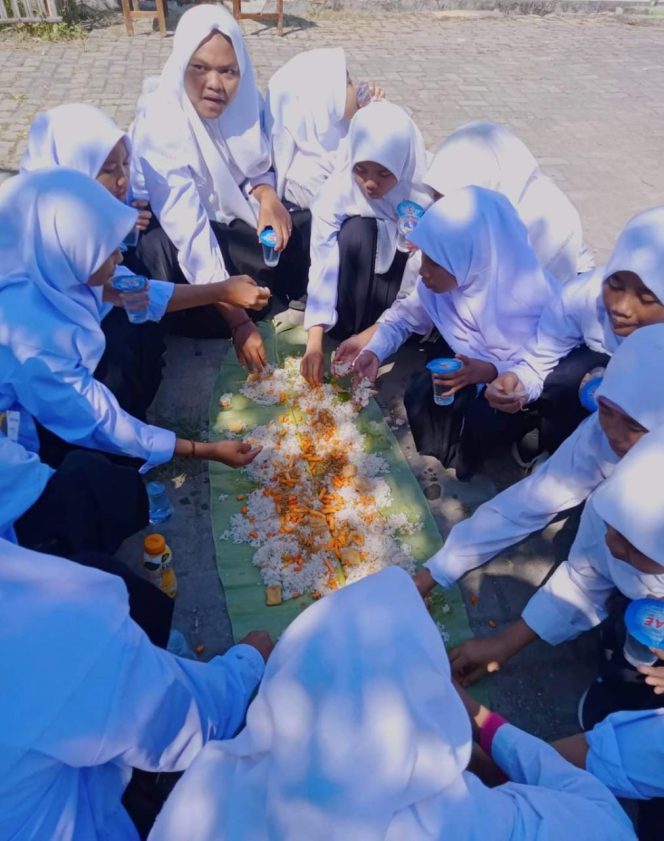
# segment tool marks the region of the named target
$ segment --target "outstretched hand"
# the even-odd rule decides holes
[[[495,378],[487,387],[484,395],[492,408],[511,414],[520,411],[527,402],[527,393],[523,384],[516,374],[508,372]]]

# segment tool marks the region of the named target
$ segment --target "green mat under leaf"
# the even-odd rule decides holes
[[[258,570],[252,563],[254,547],[218,539],[229,526],[231,516],[246,503],[237,496],[245,496],[256,487],[245,474],[210,461],[210,504],[219,575],[222,581],[235,638],[239,639],[254,628],[266,629],[276,638],[311,600],[307,595],[272,608],[265,605],[265,589]],[[411,520],[420,518],[422,529],[402,540],[409,544],[418,563],[423,562],[440,547],[442,541],[425,497],[378,405],[372,400],[355,421],[360,431],[369,437],[372,450],[380,454],[390,464],[390,473],[384,477],[391,487],[394,502],[388,512],[405,512]],[[284,406],[259,406],[238,393],[246,378],[246,371],[241,368],[234,353],[230,352],[222,364],[213,390],[210,413],[211,439],[224,438],[224,429],[240,420],[248,432],[257,425],[266,423],[283,413]],[[432,606],[432,615],[452,646],[472,636],[461,596],[456,587],[443,593],[437,587]],[[270,363],[280,365],[287,356],[302,356],[307,337],[303,328],[265,323],[260,326]],[[233,393],[231,409],[219,410],[218,399],[223,393]]]

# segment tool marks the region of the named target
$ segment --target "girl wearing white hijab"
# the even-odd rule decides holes
[[[173,432],[143,423],[122,410],[110,391],[92,376],[105,347],[100,324],[102,288],[120,260],[119,243],[136,222],[137,212],[116,200],[104,188],[83,174],[60,167],[14,177],[0,186],[0,246],[4,257],[0,273],[0,410],[20,411],[18,442],[35,452],[39,447],[33,419],[69,443],[143,460],[142,472],[169,460],[175,454],[221,461],[238,466],[252,460],[256,452],[241,442],[202,443],[177,438]],[[118,498],[117,505],[124,505],[126,500]]]
[[[598,677],[580,704],[580,723],[587,730],[611,712],[628,709],[647,709],[661,706],[664,702],[624,658],[622,652],[625,636],[624,611],[629,601],[648,597],[664,599],[664,487],[661,478],[664,467],[664,429],[660,428],[644,436],[618,464],[610,477],[598,487],[586,504],[575,540],[565,561],[528,602],[519,620],[488,642],[478,638],[459,647],[451,656],[452,669],[468,683],[485,671],[493,671],[538,637],[553,645],[575,637],[606,620],[601,649],[610,653],[601,659]]]
[[[296,55],[280,68],[270,79],[266,99],[266,129],[271,143],[278,195],[299,208],[309,208],[326,180],[333,171],[339,147],[347,134],[350,120],[359,108],[357,87],[350,79],[343,47],[310,50]],[[368,85],[373,100],[382,99],[384,93],[373,85]]]
[[[208,743],[173,790],[149,837],[149,841],[303,841],[436,841],[449,838],[458,841],[557,841],[568,838],[571,825],[580,841],[606,836],[614,841],[634,840],[629,820],[608,790],[595,778],[564,760],[554,749],[469,700],[474,726],[451,682],[449,665],[441,638],[406,573],[393,567],[349,586],[309,607],[283,634],[271,656],[257,694],[248,711],[246,727],[235,739]],[[511,782],[489,789],[468,769],[474,730]]]
[[[455,466],[458,480],[468,480],[481,465],[484,454],[492,447],[517,435],[523,422],[523,415],[504,423],[506,416],[491,411],[480,388],[513,365],[523,345],[533,339],[542,310],[553,295],[554,281],[543,272],[528,241],[526,229],[509,201],[499,193],[476,187],[467,187],[438,200],[425,214],[409,238],[411,243],[422,250],[421,276],[410,296],[398,301],[378,320],[378,329],[354,363],[357,372],[374,380],[380,363],[397,350],[411,333],[427,334],[434,325],[443,337],[433,350],[434,356],[455,356],[464,363],[458,372],[441,378],[454,402],[448,406],[434,405],[431,374],[425,372],[415,375],[404,397],[411,427],[419,452],[437,457],[445,467]]]
[[[222,303],[261,309],[269,299],[249,278],[234,277],[222,282],[197,288],[184,284],[176,288],[173,283],[157,280],[149,280],[148,322],[133,325],[122,310],[122,297],[109,286],[104,289],[104,299],[117,305],[105,304],[102,314],[102,327],[107,345],[94,376],[112,389],[121,407],[143,420],[160,384],[164,350],[164,333],[167,327],[182,326],[191,308],[214,303]],[[128,136],[104,112],[89,104],[71,103],[53,108],[38,115],[29,129],[27,147],[21,163],[21,172],[29,172],[54,166],[65,166],[83,173],[98,181],[121,202],[128,203],[131,144]],[[127,265],[143,276],[146,270],[132,248],[124,248],[122,266],[117,268],[114,276],[132,274]],[[132,201],[133,206],[139,208],[137,228],[144,233],[150,222],[151,214],[143,208],[145,201]],[[178,313],[161,322],[164,312]]]
[[[423,207],[430,205],[431,195],[421,181],[427,164],[427,154],[422,136],[413,122],[401,108],[389,102],[374,102],[361,109],[352,119],[347,140],[334,172],[324,185],[312,209],[311,262],[304,325],[308,332],[307,350],[302,362],[302,373],[313,386],[320,383],[324,373],[322,346],[324,332],[343,339],[368,327],[392,304],[402,286],[406,264],[418,259],[396,250],[398,206],[403,200],[411,200]]]
[[[418,587],[424,596],[436,585],[450,587],[469,571],[488,562],[499,553],[546,526],[558,513],[567,511],[582,503],[614,470],[619,461],[645,433],[664,426],[664,389],[648,386],[660,380],[664,355],[664,325],[654,325],[640,329],[622,343],[609,363],[598,396],[599,409],[583,422],[550,458],[533,474],[508,488],[480,506],[471,517],[454,526],[440,549],[415,577]]]
[[[275,193],[269,144],[261,125],[263,105],[240,28],[230,13],[218,5],[199,5],[182,15],[175,32],[172,52],[158,79],[147,79],[132,130],[134,148],[132,192],[148,199],[161,227],[149,231],[139,242],[138,254],[152,274],[200,285],[222,280],[233,274],[245,273],[288,298],[299,298],[304,291],[308,263],[305,243],[297,226],[308,227],[308,214],[290,215]],[[235,342],[244,352],[247,364],[260,368],[266,362],[259,335],[244,312],[225,310],[221,312],[231,327]],[[265,267],[258,236],[267,226],[274,229],[281,258],[276,269]],[[199,334],[219,334],[221,320],[217,315],[216,323],[201,320]]]
[[[209,739],[231,738],[243,723],[247,705],[259,682],[271,645],[265,633],[254,633],[223,655],[204,663],[179,658],[154,646],[130,617],[126,588],[118,577],[55,557],[30,551],[0,540],[0,600],[3,612],[0,652],[5,677],[0,686],[0,837],[40,841],[139,841],[140,836],[121,800],[133,768],[149,772],[183,771]]]
[[[624,338],[640,327],[664,322],[664,206],[638,213],[627,225],[619,237],[607,265],[567,283],[543,312],[535,340],[525,348],[520,361],[496,380],[487,391],[487,398],[493,407],[508,412],[518,411],[525,403],[539,399],[541,448],[552,453],[587,414],[578,401],[578,390],[584,376],[590,369],[604,364],[617,349]]]
[[[581,222],[578,212],[568,198],[549,177],[543,175],[535,158],[522,141],[504,127],[490,122],[472,122],[457,129],[440,145],[424,180],[440,197],[465,186],[474,185],[501,192],[510,200],[527,228],[530,242],[543,269],[563,283],[594,267],[584,246]]]

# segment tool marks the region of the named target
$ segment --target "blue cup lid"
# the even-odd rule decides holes
[[[263,230],[259,236],[259,241],[264,245],[274,248],[277,243],[277,236],[275,231],[270,227]]]
[[[625,614],[625,623],[629,634],[645,646],[660,648],[664,647],[664,601],[653,599],[638,599],[630,603]]]
[[[143,290],[147,285],[147,280],[144,276],[136,275],[121,275],[121,276],[113,278],[112,283],[113,288],[117,291],[124,292],[137,292]]]
[[[165,492],[165,487],[162,482],[156,481],[152,481],[147,484],[147,489],[149,493],[154,494],[159,494]]]
[[[603,376],[597,376],[590,379],[581,389],[579,398],[583,407],[590,411],[596,411],[598,407],[597,401],[595,395],[603,380]]]
[[[426,367],[431,373],[438,374],[444,374],[453,373],[459,370],[463,367],[462,361],[454,358],[439,358],[430,361]]]
[[[424,208],[415,202],[408,200],[403,200],[397,206],[397,212],[399,216],[413,216],[419,219],[424,213]]]

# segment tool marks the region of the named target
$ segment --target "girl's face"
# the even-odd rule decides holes
[[[122,262],[122,253],[118,247],[109,256],[90,277],[87,283],[88,286],[93,287],[101,286],[107,283],[113,275],[116,267]]]
[[[633,567],[640,572],[647,575],[660,575],[664,574],[664,567],[654,561],[639,550],[619,532],[606,522],[606,529],[605,542],[612,555],[619,560],[623,561]]]
[[[425,286],[433,292],[442,293],[449,292],[458,286],[457,280],[452,274],[435,262],[422,251],[420,274]]]
[[[110,192],[116,198],[120,201],[125,202],[127,197],[129,182],[129,172],[130,160],[127,146],[122,138],[116,144],[108,155],[97,176],[96,180]]]
[[[372,200],[377,200],[383,198],[397,183],[397,177],[389,170],[380,164],[370,161],[357,162],[353,167],[353,175],[355,180],[361,188],[368,199]]]
[[[217,31],[204,40],[192,56],[185,71],[184,82],[185,90],[199,117],[206,119],[218,118],[234,99],[240,85],[240,69],[231,40]]]
[[[622,338],[629,335],[640,327],[664,322],[664,305],[649,288],[644,285],[639,276],[632,272],[626,271],[620,271],[612,275],[604,281],[602,290],[604,305],[609,316],[613,331]]]
[[[616,404],[602,395],[598,399],[598,417],[600,425],[609,442],[612,450],[621,458],[625,456],[629,450],[649,431],[628,415]]]

